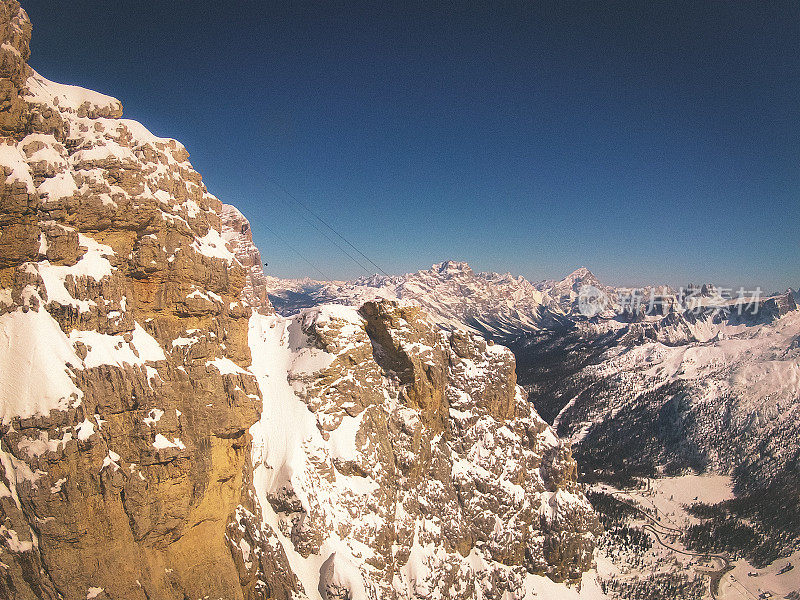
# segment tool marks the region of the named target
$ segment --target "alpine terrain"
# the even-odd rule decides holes
[[[584,491],[570,446],[538,415],[517,382],[514,353],[459,322],[461,308],[454,306],[443,328],[437,299],[428,304],[376,297],[362,303],[312,306],[287,317],[275,314],[267,298],[268,285],[244,215],[210,194],[179,141],[154,136],[142,124],[122,118],[122,104],[112,97],[47,80],[28,65],[32,25],[16,0],[0,0],[0,93],[0,579],[0,597],[63,599],[310,598],[316,599],[439,598],[567,598],[600,591],[593,569],[602,526]]]
[[[571,443],[584,482],[607,530],[600,547],[612,558],[615,587],[606,591],[626,598],[695,597],[682,587],[681,595],[665,584],[618,584],[623,575],[642,571],[642,551],[654,544],[664,550],[656,531],[637,538],[652,520],[672,519],[677,524],[659,532],[663,541],[673,537],[670,562],[692,554],[724,556],[726,571],[738,560],[747,585],[738,584],[735,574],[722,582],[730,598],[753,598],[770,589],[788,594],[800,590],[800,581],[792,569],[800,548],[800,316],[793,291],[773,295],[717,289],[711,285],[689,285],[681,291],[657,285],[636,291],[605,286],[585,267],[561,279],[532,283],[509,274],[476,273],[465,263],[449,261],[406,276],[365,278],[346,283],[268,279],[268,292],[277,311],[288,315],[319,303],[344,302],[353,305],[380,297],[419,304],[445,329],[464,328],[515,352],[518,380],[536,411]],[[763,568],[765,576],[787,569],[766,588],[757,577]],[[664,570],[663,559],[644,569],[649,577]],[[620,505],[620,497],[634,504],[635,510]],[[663,503],[655,502],[668,488],[670,492]]]
[[[125,600],[275,599],[348,600],[641,600],[800,597],[800,358],[800,319],[796,291],[774,294],[719,289],[710,284],[626,289],[605,285],[584,267],[560,279],[534,282],[510,274],[476,273],[464,262],[446,261],[415,273],[341,281],[283,280],[268,275],[244,213],[211,194],[183,145],[124,117],[121,101],[100,93],[47,80],[29,65],[32,24],[17,0],[0,0],[0,551],[0,599]]]

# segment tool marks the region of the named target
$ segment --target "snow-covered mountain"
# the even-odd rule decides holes
[[[793,292],[763,298],[755,294],[738,299],[708,283],[676,290],[661,285],[633,291],[604,285],[584,267],[562,279],[531,283],[516,276],[474,272],[464,263],[445,262],[428,270],[397,277],[364,279],[345,284],[301,283],[294,288],[295,300],[312,304],[321,298],[355,304],[372,297],[402,298],[426,307],[437,321],[447,327],[466,327],[508,347],[516,354],[518,379],[537,411],[571,441],[586,478],[631,482],[631,477],[679,474],[688,469],[732,475],[742,502],[759,499],[746,518],[757,527],[751,551],[772,544],[774,558],[798,548],[800,536],[791,533],[794,519],[800,521],[800,506],[792,500],[783,525],[767,524],[765,515],[786,503],[800,487],[795,468],[800,457],[800,353],[800,316]],[[593,316],[580,314],[581,293],[588,285],[605,297],[604,309]],[[273,279],[268,290],[280,312],[285,287]]]
[[[792,293],[759,300],[757,314],[741,314],[711,286],[692,288],[691,307],[667,287],[646,288],[655,309],[632,306],[623,290],[603,285],[584,267],[561,280],[532,283],[509,274],[475,273],[464,263],[447,261],[417,273],[344,282],[282,281],[266,276],[245,215],[210,194],[179,141],[153,136],[142,124],[122,118],[122,103],[102,94],[49,81],[28,67],[31,24],[16,0],[0,0],[0,407],[0,597],[19,599],[302,599],[327,600],[663,598],[707,596],[707,569],[683,574],[701,554],[640,551],[662,535],[679,536],[639,508],[639,529],[615,526],[610,516],[627,506],[590,495],[578,478],[613,480],[705,469],[732,476],[740,497],[712,507],[700,507],[689,543],[712,544],[764,563],[797,548],[800,525],[798,459],[800,317]],[[668,483],[670,510],[686,511],[684,482]],[[702,499],[728,498],[726,478],[708,478],[727,494],[697,494]],[[601,309],[583,315],[586,302],[600,297]]]
[[[602,479],[625,483],[633,477],[668,476],[693,471],[731,475],[737,499],[701,513],[709,520],[697,538],[711,540],[705,547],[736,552],[761,567],[800,549],[800,478],[797,467],[800,456],[800,312],[787,297],[782,310],[765,310],[764,318],[754,321],[705,316],[678,324],[682,333],[663,343],[656,324],[649,334],[640,323],[560,381],[559,392],[550,397],[550,411],[559,434],[570,438],[586,480]],[[720,532],[733,523],[738,530],[733,540]],[[545,400],[536,404],[544,413]]]
[[[551,298],[566,312],[575,312],[577,302],[581,291],[584,287],[591,286],[613,296],[613,289],[602,285],[593,273],[585,267],[580,267],[561,280],[545,280],[534,284],[535,288],[546,294]]]
[[[382,300],[356,308],[331,305],[305,310],[291,318],[253,316],[251,323],[252,368],[264,395],[264,413],[253,429],[253,478],[263,517],[253,528],[259,536],[278,541],[288,564],[281,566],[298,578],[291,589],[319,590],[323,597],[468,597],[489,592],[499,579],[506,590],[536,589],[544,581],[528,573],[548,574],[556,580],[575,578],[591,564],[596,522],[592,509],[576,486],[569,452],[531,408],[514,382],[513,354],[462,331],[445,334],[416,307]],[[253,516],[242,512],[239,523],[250,531]]]
[[[445,261],[425,270],[400,276],[389,277],[377,275],[348,282],[321,282],[309,280],[284,280],[268,277],[267,290],[271,301],[279,313],[290,315],[300,309],[328,302],[339,302],[358,306],[368,301],[380,298],[413,301],[424,308],[444,328],[465,327],[478,332],[488,332],[499,335],[539,329],[560,321],[562,311],[547,289],[538,288],[519,275],[490,273],[476,273],[465,262]]]
[[[419,307],[401,299],[308,308],[290,317],[275,315],[265,295],[267,281],[245,217],[210,194],[180,142],[155,136],[139,123],[122,118],[122,104],[112,97],[46,80],[27,65],[32,24],[16,0],[0,0],[0,130],[0,597],[19,599],[246,599],[578,598],[579,592],[565,584],[586,578],[589,590],[599,521],[577,481],[578,468],[569,448],[535,412],[516,381],[514,354],[461,327],[442,328]],[[453,268],[453,294],[461,288]]]

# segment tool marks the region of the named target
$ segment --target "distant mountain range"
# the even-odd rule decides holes
[[[800,459],[800,313],[797,309],[797,292],[739,298],[712,285],[688,285],[683,291],[655,285],[638,291],[640,305],[630,302],[631,290],[603,285],[588,269],[580,268],[563,279],[533,283],[510,274],[476,273],[466,263],[449,261],[404,276],[363,278],[350,282],[285,281],[268,278],[268,294],[277,311],[290,314],[304,307],[326,303],[359,304],[375,298],[391,298],[420,304],[445,328],[466,328],[510,348],[516,354],[518,379],[539,414],[555,426],[559,434],[570,439],[586,480],[602,479],[623,482],[634,476],[654,476],[694,470],[731,474],[748,509],[743,511],[759,539],[749,550],[772,558],[797,546],[800,529],[791,530],[800,517],[797,496]],[[581,293],[589,287],[606,299],[602,310],[590,317],[581,313]],[[780,505],[785,519],[771,519]]]

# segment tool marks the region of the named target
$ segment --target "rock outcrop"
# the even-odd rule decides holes
[[[292,318],[254,316],[251,322],[252,366],[265,397],[261,422],[253,427],[256,494],[295,574],[321,570],[322,580],[302,581],[306,593],[318,585],[323,598],[435,597],[458,598],[524,596],[534,573],[560,581],[577,579],[591,564],[597,521],[576,482],[577,470],[569,449],[535,413],[515,384],[513,354],[505,348],[488,343],[464,330],[444,332],[416,306],[382,300],[358,309],[332,305],[306,310]]]
[[[355,307],[327,306],[287,318],[274,315],[267,299],[263,269],[245,217],[210,194],[178,141],[154,136],[138,123],[122,118],[122,104],[112,97],[46,80],[27,65],[32,25],[16,0],[0,0],[0,95],[0,597],[69,599],[332,598],[523,598],[545,575],[556,581],[575,580],[591,565],[597,521],[578,485],[571,451],[534,412],[516,385],[514,355],[460,328],[444,331],[417,306],[382,300]]]
[[[253,242],[251,226],[245,216],[237,209],[230,205],[223,205],[221,214],[222,220],[222,234],[227,243],[227,247],[233,252],[239,262],[246,270],[245,284],[241,294],[242,299],[255,310],[263,314],[270,314],[274,313],[267,294],[267,281],[263,270],[261,254]]]
[[[0,2],[3,84],[0,198],[0,385],[2,392],[0,495],[0,596],[12,598],[86,598],[89,592],[120,598],[242,597],[238,572],[224,535],[240,501],[244,466],[250,452],[249,428],[258,418],[261,405],[255,378],[244,369],[250,364],[247,330],[250,309],[239,300],[247,275],[221,239],[221,202],[208,193],[179,142],[155,137],[136,122],[121,119],[122,105],[113,98],[48,81],[26,66],[31,25],[17,1]]]

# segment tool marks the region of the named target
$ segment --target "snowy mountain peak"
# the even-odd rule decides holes
[[[715,285],[708,283],[706,283],[699,285],[691,283],[687,285],[686,292],[692,295],[698,295],[704,297],[710,297],[718,295],[719,291]]]
[[[570,312],[575,308],[574,305],[580,291],[583,286],[593,286],[610,292],[609,288],[604,287],[593,273],[587,267],[580,267],[572,272],[561,280],[547,280],[541,281],[535,284],[536,289],[553,299],[565,312]]]
[[[565,277],[561,282],[575,282],[594,283],[599,281],[594,274],[586,267],[580,267]]]
[[[450,275],[463,275],[470,276],[474,274],[467,262],[462,262],[450,260],[432,265],[431,271],[436,273]]]

